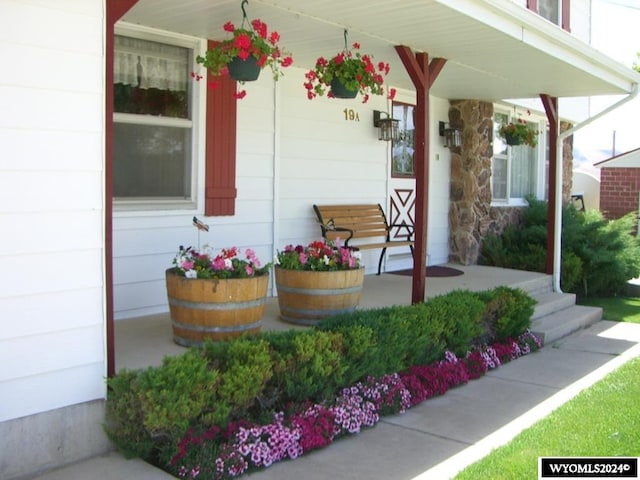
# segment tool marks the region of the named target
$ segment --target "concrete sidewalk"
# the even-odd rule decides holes
[[[255,480],[306,480],[349,479],[386,480],[423,479],[436,480],[452,478],[456,473],[510,439],[633,357],[640,355],[640,325],[601,321],[591,327],[574,333],[534,353],[496,369],[480,379],[451,390],[442,396],[428,400],[400,415],[384,418],[373,428],[340,440],[326,448],[306,455],[293,461],[282,462],[246,477]],[[37,477],[33,480],[158,480],[175,478],[139,460],[126,460],[116,453],[98,457]]]

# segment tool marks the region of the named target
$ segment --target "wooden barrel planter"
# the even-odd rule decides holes
[[[327,317],[348,312],[355,310],[360,301],[364,277],[364,268],[352,270],[328,271],[321,272],[313,271],[289,270],[276,267],[274,271],[281,319],[287,322],[303,325],[313,325]]]
[[[183,346],[202,345],[206,338],[216,341],[237,337],[245,333],[256,333],[260,331],[268,285],[268,275],[239,279],[190,279],[175,274],[171,268],[166,273],[166,283],[174,340],[178,344]]]

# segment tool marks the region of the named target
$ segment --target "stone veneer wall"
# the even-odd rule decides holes
[[[451,100],[449,114],[449,126],[462,129],[463,146],[451,148],[451,166],[449,228],[449,261],[465,265],[477,264],[481,249],[482,240],[489,234],[501,234],[508,224],[519,224],[524,207],[491,207],[492,196],[490,183],[493,133],[493,103],[475,100]],[[572,162],[572,136],[563,143],[563,203],[570,201]],[[570,125],[562,121],[560,130],[565,131]]]

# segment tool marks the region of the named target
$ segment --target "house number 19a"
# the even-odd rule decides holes
[[[345,108],[343,112],[345,117],[346,122],[347,121],[359,121],[359,113],[354,110]]]

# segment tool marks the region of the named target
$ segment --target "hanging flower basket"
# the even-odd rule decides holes
[[[505,133],[504,137],[507,144],[507,145],[514,146],[520,145],[522,143],[521,138],[516,135],[508,133]]]
[[[313,99],[317,96],[323,96],[326,92],[328,97],[341,98],[354,98],[359,92],[363,97],[362,103],[366,103],[371,95],[384,95],[384,78],[389,72],[389,63],[379,62],[376,66],[373,62],[373,57],[368,54],[363,54],[359,51],[360,47],[359,43],[354,43],[351,51],[347,47],[347,30],[344,34],[345,40],[345,49],[329,60],[323,57],[318,58],[314,69],[307,72],[305,85],[308,99]],[[391,95],[396,92],[390,91]]]
[[[229,76],[235,80],[243,82],[248,81],[253,81],[257,80],[261,72],[261,68],[258,64],[258,62],[252,55],[243,60],[239,56],[230,61],[227,65]]]
[[[233,23],[227,22],[223,25],[224,30],[233,36],[216,44],[214,48],[206,51],[204,56],[200,56],[196,58],[197,63],[203,65],[214,76],[222,76],[227,75],[236,80],[242,82],[257,80],[262,69],[266,67],[270,68],[276,81],[283,75],[282,69],[290,66],[293,62],[292,57],[284,54],[278,44],[280,36],[276,30],[269,33],[267,24],[258,19],[251,20],[247,28],[244,23],[248,21],[244,7],[248,1],[244,0],[241,5],[243,17],[241,28],[236,28]],[[251,64],[252,74],[248,73],[243,67],[247,68]],[[195,75],[196,80],[202,78]],[[241,68],[242,72],[237,71]]]
[[[331,92],[335,98],[352,99],[356,97],[358,93],[358,89],[349,90],[351,89],[346,88],[339,78],[335,77],[331,82]]]
[[[536,147],[538,135],[538,131],[529,127],[528,123],[524,120],[519,118],[517,121],[501,125],[498,131],[499,136],[503,138],[508,145],[513,146],[521,145],[523,144],[532,147]]]

